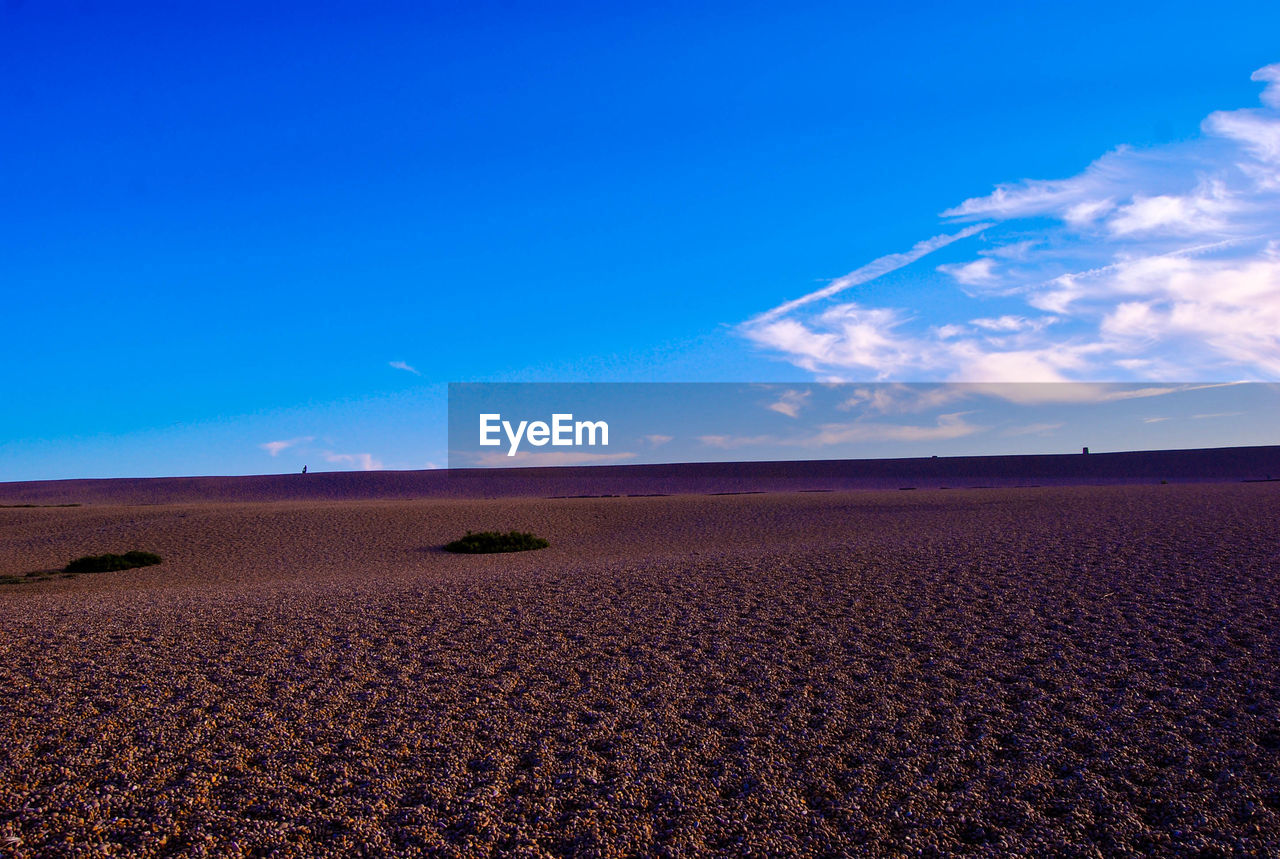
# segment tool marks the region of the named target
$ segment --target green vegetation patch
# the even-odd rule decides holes
[[[94,556],[86,556],[73,560],[64,567],[63,572],[71,574],[105,572],[129,569],[159,564],[162,560],[160,556],[153,553],[141,551],[130,551],[123,554],[106,554]]]
[[[58,571],[48,570],[40,570],[38,571],[33,571],[20,575],[8,575],[0,576],[0,585],[15,585],[48,580],[54,576]],[[74,574],[69,574],[69,577],[74,577]]]
[[[502,553],[534,550],[546,548],[550,545],[548,541],[529,533],[513,531],[506,533],[491,531],[475,533],[468,532],[466,536],[443,546],[446,551],[458,553]]]
[[[61,570],[38,570],[19,575],[0,575],[0,585],[17,585],[48,580],[56,576],[64,578],[74,578],[79,574],[124,570],[160,564],[163,560],[158,554],[141,551],[130,551],[123,554],[107,554],[77,558],[69,563]]]

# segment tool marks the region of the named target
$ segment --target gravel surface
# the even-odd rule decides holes
[[[164,556],[161,566],[0,587],[0,855],[516,855],[1277,855],[1280,850],[1280,491],[1278,483],[626,498],[292,502],[0,509],[0,576],[52,569],[79,555],[142,549]],[[551,540],[551,549],[506,556],[450,555],[438,547],[468,530],[528,530]]]

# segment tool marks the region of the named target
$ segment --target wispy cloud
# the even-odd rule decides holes
[[[977,221],[964,229],[921,242],[907,252],[882,257],[811,294],[779,305],[739,325],[739,332],[758,345],[823,378],[931,378],[970,381],[1280,379],[1280,63],[1255,71],[1253,79],[1265,84],[1259,107],[1213,112],[1202,123],[1202,134],[1192,140],[1148,149],[1116,148],[1071,178],[1003,183],[987,196],[968,199],[942,213],[953,222]],[[944,287],[961,293],[946,305],[974,307],[960,318],[945,319],[852,301],[817,304],[978,232],[986,244],[970,261],[937,266]]]
[[[880,384],[854,387],[838,406],[841,411],[856,410],[865,414],[902,414],[936,410],[951,403],[969,397],[971,392],[961,385],[929,385]]]
[[[398,361],[390,361],[389,366],[396,369],[406,371],[418,376],[422,375],[418,370],[406,362],[397,360]]]
[[[985,430],[983,426],[973,424],[965,420],[966,412],[939,415],[933,425],[898,424],[866,421],[823,424],[815,429],[791,435],[760,434],[756,435],[711,434],[698,437],[698,441],[709,447],[726,450],[752,447],[771,446],[816,449],[853,443],[888,441],[915,442],[961,438]]]
[[[260,448],[267,451],[273,457],[277,456],[283,451],[287,449],[298,445],[307,443],[315,439],[312,435],[285,440],[270,441],[259,445]]]
[[[959,240],[975,234],[987,228],[988,224],[977,224],[965,228],[956,233],[939,235],[919,242],[907,251],[885,255],[839,278],[834,279],[825,287],[784,303],[755,317],[750,324],[760,325],[793,312],[809,304],[834,295],[855,286],[863,284],[910,264],[925,256]]]
[[[337,464],[348,464],[356,466],[357,470],[368,471],[382,470],[383,466],[382,462],[369,453],[356,453],[350,454],[325,451],[322,455],[326,462]]]
[[[643,436],[643,440],[650,446],[655,448],[666,444],[673,440],[675,436],[660,434],[652,434]]]
[[[768,409],[794,419],[798,417],[800,412],[807,403],[811,395],[811,391],[804,391],[789,389],[782,392],[777,400],[767,405]]]
[[[1142,399],[1223,386],[1219,384],[1120,385],[1100,383],[1045,383],[1001,382],[997,383],[935,383],[917,384],[887,383],[848,386],[848,393],[835,408],[864,416],[877,415],[901,415],[934,412],[956,403],[992,400],[1023,406],[1058,404],[1086,405],[1133,399]]]
[[[1042,317],[1038,319],[1030,319],[1016,315],[1004,315],[997,318],[978,318],[970,320],[970,324],[986,331],[1002,333],[1014,333],[1028,331],[1038,331],[1057,321],[1056,317]]]

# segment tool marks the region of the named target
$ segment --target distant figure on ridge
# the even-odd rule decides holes
[[[304,476],[307,472],[307,467],[305,464],[302,469],[302,474],[304,474]]]

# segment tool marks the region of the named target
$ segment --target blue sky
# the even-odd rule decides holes
[[[959,381],[1279,379],[1280,282],[1276,259],[1280,87],[1264,69],[1279,60],[1280,8],[1270,3],[992,4],[642,4],[626,10],[594,4],[278,4],[126,4],[23,2],[0,6],[0,283],[8,344],[0,419],[0,479],[258,472],[444,464],[446,381]],[[973,231],[895,269],[923,241]],[[844,288],[796,306],[791,303],[861,270]],[[312,439],[271,453],[270,442]]]

